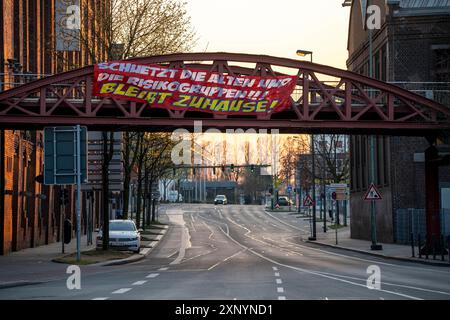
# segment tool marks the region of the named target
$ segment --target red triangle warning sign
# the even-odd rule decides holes
[[[364,200],[380,200],[382,199],[381,195],[377,189],[376,188],[374,184],[371,184],[366,194],[365,195]]]
[[[313,206],[314,204],[314,203],[311,197],[309,196],[311,195],[307,195],[303,203],[304,206]]]

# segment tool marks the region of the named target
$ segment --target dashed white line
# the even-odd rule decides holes
[[[146,283],[148,281],[146,280],[140,280],[142,281],[137,281],[132,284],[133,285],[142,285]]]
[[[280,279],[276,279],[276,283],[278,284],[282,284],[282,280]]]
[[[158,271],[166,271],[170,268],[166,267],[161,267],[163,268],[159,268]]]
[[[284,296],[278,296],[278,300],[286,300],[286,297]]]
[[[278,268],[276,267],[272,267],[273,271],[278,271]]]
[[[280,277],[280,273],[278,272],[276,272],[275,271],[274,276],[279,277]]]
[[[107,297],[98,297],[96,298],[91,299],[93,300],[106,300],[109,298]]]
[[[133,288],[122,288],[120,289],[119,289],[115,291],[112,292],[112,294],[122,294],[127,292],[131,290]]]
[[[279,293],[283,293],[284,292],[284,288],[282,287],[277,287],[277,292]]]
[[[158,273],[152,273],[148,275],[147,274],[146,278],[154,278],[158,276],[160,274]]]

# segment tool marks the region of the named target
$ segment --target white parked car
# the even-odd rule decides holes
[[[137,229],[134,221],[130,220],[111,220],[109,223],[109,246],[116,249],[133,251],[139,254],[140,248],[140,233]],[[97,236],[96,244],[97,248],[102,248],[102,232],[100,229]]]

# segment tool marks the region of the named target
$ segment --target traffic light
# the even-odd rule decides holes
[[[234,164],[231,164],[230,167],[231,171],[234,172]]]
[[[252,165],[250,167],[251,172],[254,173],[255,167],[256,166]]]

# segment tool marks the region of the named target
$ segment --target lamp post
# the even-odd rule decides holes
[[[376,209],[375,200],[371,200],[371,239],[372,243],[371,246],[371,250],[382,250],[382,246],[377,243],[376,218]],[[371,184],[375,184],[376,169],[375,166],[375,135],[370,135],[370,157],[371,161],[370,172],[370,176]],[[368,28],[369,44],[369,77],[373,78],[373,32],[372,28]]]
[[[311,151],[312,173],[312,193],[313,207],[312,228],[312,235],[308,239],[312,241],[316,240],[316,198],[315,177],[315,160],[314,139],[314,134],[312,134],[311,137],[311,145],[310,147]],[[311,51],[299,49],[296,52],[297,55],[303,57],[310,55],[310,61],[312,64],[313,60],[313,52]]]
[[[299,56],[304,57],[308,55],[310,55],[310,62],[313,62],[313,53],[312,51],[302,50],[300,49],[296,51],[296,54]]]

